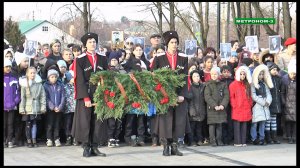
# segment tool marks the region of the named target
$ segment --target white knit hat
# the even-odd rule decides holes
[[[59,68],[62,67],[67,67],[67,65],[65,61],[64,60],[60,60],[56,62],[58,63],[57,64]]]
[[[54,70],[55,69],[50,69],[47,74],[47,78],[48,77],[52,75],[54,75],[59,76],[59,75],[58,71]]]
[[[24,59],[28,59],[28,56],[26,54],[18,52],[16,52],[15,55],[15,60],[17,65],[21,65],[20,64]]]
[[[4,50],[4,58],[5,56],[8,52],[11,52],[13,57],[14,57],[14,53],[12,48],[8,48]]]
[[[221,75],[221,73],[220,68],[215,66],[216,67],[214,67],[210,70],[212,71],[210,72],[215,71],[219,74],[217,75]]]
[[[296,72],[296,59],[292,59],[292,61],[291,59],[288,65],[288,72],[289,74],[294,72],[295,74]]]
[[[10,59],[4,58],[4,67],[8,66],[12,66],[12,61],[11,63]]]

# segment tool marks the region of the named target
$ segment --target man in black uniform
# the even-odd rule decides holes
[[[187,102],[184,96],[186,92],[186,84],[184,87],[178,88],[176,90],[178,96],[177,101],[179,106],[170,106],[167,113],[162,115],[156,115],[157,119],[154,127],[157,127],[153,131],[160,137],[164,148],[163,153],[164,156],[170,156],[169,149],[171,145],[171,155],[176,155],[180,156],[184,155],[178,150],[178,138],[183,137],[186,132],[186,128],[188,120],[188,115]],[[184,54],[178,53],[177,48],[179,41],[178,35],[176,31],[168,31],[163,34],[164,41],[167,46],[167,50],[165,54],[161,56],[154,58],[152,69],[153,70],[161,68],[168,68],[173,70],[180,69],[177,74],[185,74],[186,76],[185,81],[187,81],[188,69],[188,58]]]
[[[107,70],[108,66],[106,56],[100,55],[96,52],[96,48],[98,41],[98,35],[94,33],[86,33],[81,39],[82,43],[86,48],[86,52],[76,58],[75,65],[74,75],[75,83],[75,90],[76,106],[72,130],[72,135],[77,141],[82,142],[84,150],[83,155],[84,157],[97,156],[106,156],[105,154],[100,152],[97,147],[100,142],[100,137],[99,137],[101,125],[101,121],[97,120],[96,114],[94,112],[94,107],[92,106],[93,100],[93,95],[95,91],[97,86],[90,83],[89,82],[92,72]]]

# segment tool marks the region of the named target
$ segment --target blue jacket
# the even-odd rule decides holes
[[[54,110],[55,107],[58,107],[60,112],[62,112],[64,108],[65,102],[65,93],[64,86],[59,80],[53,85],[47,80],[44,84],[44,86],[46,94],[47,109],[52,110]]]
[[[4,74],[4,110],[16,110],[18,105],[20,101],[20,96],[19,85],[18,80],[11,74],[13,73],[7,73],[9,74]]]

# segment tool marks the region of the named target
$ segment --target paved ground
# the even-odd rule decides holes
[[[75,165],[117,165],[121,166],[130,165],[170,165],[182,166],[191,165],[207,165],[228,166],[232,165],[237,166],[260,165],[289,165],[296,166],[296,144],[292,144],[282,143],[283,144],[275,145],[257,146],[249,145],[246,147],[240,147],[228,146],[218,147],[204,146],[179,148],[185,156],[172,156],[166,157],[162,156],[162,147],[151,147],[149,143],[144,147],[137,147],[123,146],[124,144],[117,148],[111,148],[105,147],[99,148],[101,152],[107,153],[107,157],[94,157],[86,158],[82,157],[83,149],[79,146],[46,147],[44,144],[37,148],[18,147],[12,148],[4,148],[4,166],[19,165],[62,165],[66,166]]]

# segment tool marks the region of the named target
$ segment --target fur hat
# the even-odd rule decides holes
[[[98,43],[98,35],[95,33],[87,33],[81,37],[81,40],[83,44],[83,46],[86,46],[87,40],[91,38],[93,38],[97,41],[95,42]]]
[[[235,79],[238,81],[240,81],[240,74],[242,71],[246,73],[246,78],[249,84],[253,83],[252,82],[252,78],[251,76],[250,69],[246,66],[241,66],[237,67],[237,69],[235,73]]]
[[[177,44],[179,44],[179,39],[178,35],[176,31],[168,31],[164,33],[163,34],[163,38],[166,46],[168,46],[169,41],[173,38],[176,38],[177,40]]]
[[[297,43],[296,42],[296,38],[289,38],[285,41],[284,45],[287,46],[293,44]]]
[[[8,48],[4,50],[4,58],[5,56],[9,51],[11,53],[14,58],[14,53],[12,48]]]
[[[67,67],[67,65],[65,61],[64,60],[60,60],[56,62],[58,63],[57,64],[59,68],[62,67]]]
[[[292,59],[292,61],[291,59],[288,65],[288,72],[289,74],[294,72],[295,74],[296,72],[296,59]]]
[[[55,69],[50,69],[47,74],[48,79],[51,75],[56,75],[58,78],[59,74],[58,71],[54,70]]]
[[[8,66],[12,66],[12,61],[11,63],[10,59],[6,58],[4,58],[4,67]]]
[[[26,54],[18,52],[16,52],[15,55],[15,61],[17,65],[21,65],[20,64],[23,60],[28,59],[28,56]]]
[[[252,76],[254,87],[258,89],[259,88],[259,84],[257,83],[259,83],[258,78],[260,72],[263,71],[264,71],[264,75],[263,79],[266,84],[269,88],[273,88],[274,87],[273,84],[270,73],[269,72],[268,67],[266,65],[262,64],[258,65],[254,70]]]

